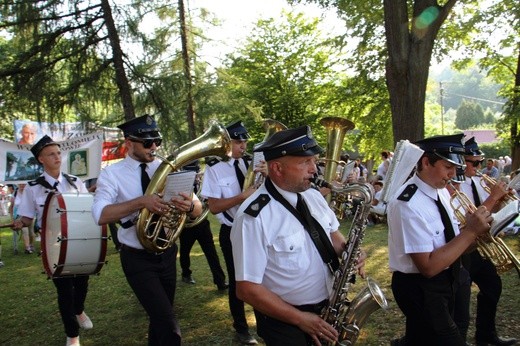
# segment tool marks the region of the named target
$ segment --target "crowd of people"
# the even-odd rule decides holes
[[[148,316],[148,345],[182,345],[181,327],[174,306],[177,277],[176,256],[180,253],[181,281],[191,285],[196,284],[189,257],[193,244],[198,241],[207,259],[217,290],[227,291],[229,309],[237,342],[249,345],[258,343],[246,319],[245,304],[253,306],[257,334],[266,345],[316,345],[338,341],[340,331],[320,316],[328,305],[334,281],[347,241],[339,229],[340,222],[324,196],[331,192],[314,186],[315,176],[320,173],[319,157],[324,152],[313,136],[309,125],[279,131],[254,148],[254,154],[261,153],[264,158],[253,168],[253,157],[245,153],[250,135],[243,123],[236,121],[226,127],[231,141],[227,157],[206,158],[203,179],[195,181],[195,193],[180,193],[166,201],[160,193],[147,193],[149,184],[161,163],[154,153],[163,142],[159,128],[153,116],[145,115],[119,125],[128,151],[124,159],[103,169],[89,190],[79,177],[61,172],[60,144],[45,135],[30,150],[45,171],[39,178],[10,192],[13,218],[13,233],[22,232],[26,254],[34,252],[34,223],[42,225],[42,209],[50,192],[95,192],[91,214],[96,224],[110,226],[117,240],[121,266],[127,282]],[[472,282],[478,286],[475,341],[477,345],[515,345],[517,340],[499,337],[494,321],[501,292],[501,280],[493,263],[477,251],[476,239],[489,231],[493,212],[497,211],[509,190],[506,183],[496,177],[496,184],[486,191],[476,173],[491,175],[495,168],[502,174],[508,173],[506,160],[501,168],[483,167],[484,155],[473,138],[464,142],[462,134],[426,138],[415,143],[424,151],[415,168],[415,173],[385,205],[381,199],[381,192],[388,179],[393,152],[381,151],[381,161],[372,175],[359,158],[351,160],[345,155],[341,158],[349,172],[338,171],[338,181],[343,184],[363,183],[373,185],[374,196],[366,223],[388,222],[389,265],[392,276],[392,293],[405,318],[405,334],[399,339],[391,340],[391,345],[466,345],[470,320],[469,305]],[[93,328],[94,324],[84,310],[90,276],[52,277],[67,345],[80,345],[79,330]],[[141,209],[161,217],[173,209],[188,215],[188,225],[179,238],[180,249],[175,242],[164,248],[152,250],[139,238],[137,220]],[[459,220],[449,201],[452,192],[449,188],[457,188],[470,197],[476,208]],[[209,223],[204,214],[206,208],[220,223],[219,244],[224,258],[226,273],[221,266]],[[365,253],[361,248],[354,264],[355,273],[364,278]],[[262,176],[261,184],[246,184],[249,172]],[[182,167],[200,173],[199,160]],[[162,237],[168,229],[159,229]]]

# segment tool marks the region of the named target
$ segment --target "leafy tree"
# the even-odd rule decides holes
[[[435,43],[441,28],[458,0],[437,1],[429,0],[386,0],[382,2],[374,0],[295,0],[291,2],[315,2],[327,7],[335,7],[346,23],[347,31],[343,43],[352,36],[360,39],[353,53],[354,67],[356,71],[367,71],[372,74],[385,74],[392,112],[392,124],[394,141],[401,139],[417,140],[424,137],[424,115],[425,95],[430,63]],[[464,6],[469,6],[477,1],[467,1]]]
[[[485,118],[483,109],[481,105],[476,103],[472,101],[463,100],[460,106],[457,110],[456,115],[455,124],[458,129],[464,130],[477,127],[485,122]]]
[[[363,82],[353,80],[338,71],[342,63],[338,58],[340,51],[334,48],[330,39],[322,37],[317,27],[318,19],[305,20],[301,13],[287,13],[282,20],[266,19],[260,20],[255,31],[246,41],[240,50],[230,56],[225,68],[219,70],[219,79],[229,96],[221,99],[233,100],[233,106],[225,113],[231,119],[243,119],[254,134],[253,142],[263,139],[264,130],[258,126],[262,117],[275,119],[290,127],[306,124],[311,125],[313,132],[321,143],[326,143],[326,130],[319,123],[320,119],[327,116],[339,116],[351,120],[356,126],[356,130],[346,135],[343,147],[350,150],[357,149],[369,154],[373,153],[378,156],[384,142],[391,142],[391,132],[384,130],[390,126],[388,105],[380,100],[388,97],[385,89],[380,87],[382,83],[365,74]]]
[[[512,169],[520,168],[520,133],[518,129],[520,121],[520,15],[518,9],[518,2],[514,0],[494,0],[484,2],[469,20],[462,18],[454,18],[454,22],[463,27],[472,27],[472,38],[467,41],[465,57],[478,53],[482,57],[479,61],[480,68],[496,81],[503,86],[498,93],[503,99],[507,100],[502,117],[497,125],[497,129],[501,135],[509,144],[511,149]],[[469,59],[461,59],[457,66],[467,63]]]

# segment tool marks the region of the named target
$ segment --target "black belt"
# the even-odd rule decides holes
[[[139,249],[131,247],[125,244],[121,244],[121,250],[123,250],[131,253],[142,254],[163,255],[162,254],[165,252],[151,252],[145,249]]]
[[[127,220],[126,222],[122,222],[121,224],[122,228],[127,229],[135,225],[135,222],[132,220]]]
[[[307,304],[303,305],[295,306],[294,307],[301,311],[309,312],[321,315],[323,309],[329,304],[329,301],[330,300],[326,299],[316,304]]]

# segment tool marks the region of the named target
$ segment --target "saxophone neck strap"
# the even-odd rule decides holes
[[[339,259],[330,240],[321,226],[311,215],[308,209],[304,212],[300,212],[289,203],[278,191],[274,186],[268,176],[265,181],[265,185],[267,190],[271,196],[285,207],[292,215],[296,217],[306,230],[317,249],[323,261],[328,267],[332,274],[339,268]],[[303,204],[304,208],[307,208],[304,202]]]

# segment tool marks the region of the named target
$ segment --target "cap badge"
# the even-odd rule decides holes
[[[146,120],[146,124],[149,126],[152,125],[153,121],[153,118],[151,116],[147,116]]]

